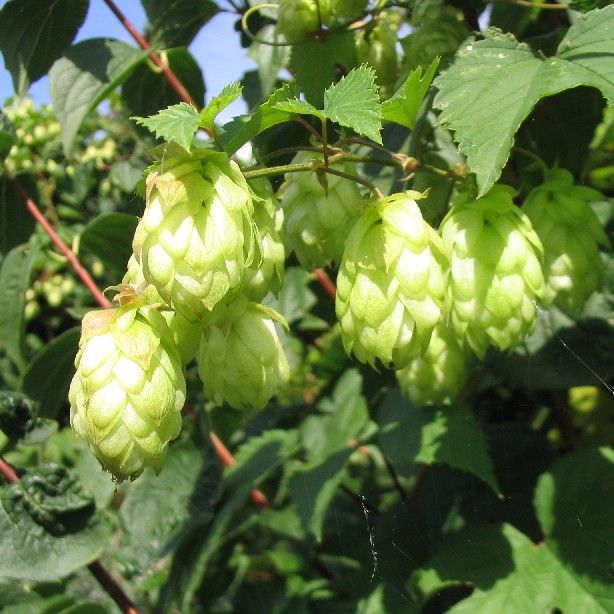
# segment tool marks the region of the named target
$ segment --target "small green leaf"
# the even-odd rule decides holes
[[[310,273],[299,267],[288,267],[285,272],[284,279],[277,298],[270,294],[265,298],[265,303],[283,315],[287,322],[291,324],[300,320],[306,316],[311,308],[316,304],[317,300],[316,296],[308,286],[311,280]]]
[[[252,114],[237,117],[223,126],[220,136],[225,150],[231,155],[246,143],[267,129],[291,119],[292,114],[275,108],[275,105],[279,102],[295,98],[297,94],[295,86],[288,83],[271,94],[269,98]]]
[[[486,438],[479,423],[469,409],[461,407],[451,407],[439,410],[414,407],[408,400],[403,397],[398,389],[393,389],[385,397],[379,409],[378,420],[380,429],[379,441],[382,451],[393,463],[400,473],[411,474],[416,463],[443,463],[475,475],[481,479],[499,494],[499,489],[488,450]]]
[[[70,152],[81,123],[87,114],[92,110],[112,91],[129,77],[132,72],[147,56],[149,52],[137,49],[117,40],[101,38],[85,40],[70,47],[62,57],[54,63],[49,74],[49,85],[50,97],[57,117],[62,127],[62,142],[66,153]]]
[[[4,259],[0,271],[0,345],[21,371],[25,366],[23,340],[25,329],[24,307],[26,302],[25,294],[30,284],[34,263],[39,254],[38,250],[28,245],[21,245],[11,250]]]
[[[432,82],[439,63],[439,58],[436,58],[423,73],[422,66],[412,70],[405,81],[393,96],[382,104],[382,118],[389,121],[393,121],[409,128],[413,128],[417,117],[420,106]]]
[[[79,243],[79,250],[95,255],[106,265],[118,271],[123,272],[132,253],[131,243],[138,221],[137,217],[129,214],[118,212],[102,214],[87,224],[80,234]]]
[[[328,118],[365,136],[378,143],[382,143],[380,133],[382,128],[381,119],[382,118],[378,90],[375,80],[375,71],[367,65],[363,65],[352,71],[340,81],[327,89],[324,94],[324,112]]]
[[[71,42],[84,21],[89,5],[88,0],[13,0],[5,3],[0,12],[0,49],[3,54],[6,67],[12,76],[15,91],[22,96],[27,90],[29,85],[45,75],[53,63]]]
[[[80,333],[79,327],[75,327],[64,332],[43,347],[34,357],[27,367],[22,377],[21,390],[40,404],[40,416],[46,418],[55,418],[61,407],[66,403],[70,382],[74,373],[74,359],[77,352]]]
[[[324,113],[305,100],[295,98],[290,100],[280,102],[275,105],[275,108],[284,111],[295,114],[309,114],[314,115],[324,120],[325,116]]]
[[[239,97],[241,96],[243,88],[240,82],[233,82],[223,88],[219,95],[213,97],[209,103],[200,113],[200,126],[206,129],[214,130],[214,123],[215,119],[220,112]]]
[[[200,123],[200,119],[198,111],[191,105],[185,102],[181,102],[177,104],[170,106],[154,115],[146,118],[138,117],[132,117],[138,124],[143,126],[150,130],[158,138],[168,141],[175,142],[189,152],[192,143]]]

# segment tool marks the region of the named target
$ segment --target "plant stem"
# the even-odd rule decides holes
[[[381,198],[384,196],[381,192],[374,184],[367,180],[363,178],[328,167],[321,169],[326,172],[346,179],[351,180],[368,187],[373,194],[377,198]]]
[[[317,170],[312,162],[308,162],[306,163],[283,165],[271,167],[267,167],[258,169],[243,171],[243,175],[248,179],[259,177],[276,175],[288,173]]]
[[[102,565],[97,559],[87,566],[90,571],[124,614],[140,614],[140,611],[116,581]],[[0,458],[0,474],[4,475],[11,484],[18,484],[20,480],[15,471],[7,462]]]
[[[334,301],[336,297],[336,288],[335,284],[330,277],[326,271],[322,268],[316,268],[313,272],[316,278],[329,297]]]
[[[209,436],[217,456],[225,466],[230,467],[234,466],[236,462],[233,456],[220,439],[213,431],[210,431]],[[269,502],[265,494],[259,490],[255,489],[250,492],[250,497],[254,503],[260,507],[269,507]]]
[[[24,201],[29,211],[36,221],[42,228],[59,250],[66,257],[68,263],[101,307],[106,308],[112,307],[110,301],[106,298],[89,273],[81,264],[75,254],[62,240],[44,216],[36,204],[28,195],[20,182],[15,178],[14,184]]]

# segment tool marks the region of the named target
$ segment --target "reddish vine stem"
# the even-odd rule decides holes
[[[316,278],[329,297],[334,301],[336,297],[336,287],[334,283],[330,277],[323,268],[316,268],[313,272]]]
[[[236,462],[233,456],[218,436],[212,431],[210,431],[210,439],[211,441],[217,456],[225,466],[230,467],[234,466]],[[264,493],[257,489],[255,489],[250,492],[250,497],[254,503],[260,507],[267,507],[270,505],[268,499]]]
[[[140,33],[131,21],[122,13],[113,0],[104,0],[105,3],[136,42],[143,50],[151,50],[149,56],[154,64],[159,68],[169,84],[178,95],[181,100],[199,109],[199,106],[173,71],[151,47],[150,43]]]
[[[55,231],[36,204],[28,195],[19,181],[15,180],[14,184],[24,201],[29,211],[36,221],[43,229],[55,245],[64,256],[77,275],[101,307],[106,308],[112,307],[110,301],[106,298],[89,273],[81,264],[75,254],[64,242]]]
[[[102,565],[97,559],[87,566],[92,574],[124,614],[140,614],[140,611],[117,582]],[[7,462],[0,458],[0,473],[12,484],[16,484],[21,481],[14,469]]]

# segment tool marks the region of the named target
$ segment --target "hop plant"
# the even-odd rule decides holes
[[[69,394],[71,424],[78,435],[86,438],[92,451],[105,469],[113,473],[117,479],[136,478],[148,465],[159,473],[169,441],[177,437],[181,428],[181,412],[185,399],[185,383],[180,359],[165,321],[154,308],[135,308],[127,305],[119,308],[89,312],[83,319],[79,350],[75,360],[76,372],[71,383]]]
[[[517,346],[534,328],[537,310],[536,301],[543,297],[544,283],[541,267],[543,247],[528,218],[512,201],[514,191],[510,186],[496,185],[486,195],[476,200],[462,193],[441,224],[442,238],[450,254],[451,266],[447,298],[451,322],[456,332],[473,350],[478,356],[483,356],[490,343],[503,351]]]
[[[242,289],[244,294],[253,301],[259,301],[270,291],[277,295],[283,281],[284,274],[285,248],[282,237],[283,219],[283,211],[280,207],[268,180],[253,181],[254,221],[259,236],[261,248],[261,261],[253,263],[245,272]]]
[[[219,312],[218,319],[204,330],[199,351],[199,373],[208,397],[220,404],[224,402],[237,409],[261,409],[289,379],[289,368],[285,353],[275,327],[275,322],[285,323],[284,319],[272,309],[249,301],[244,297],[238,297],[232,304]]]
[[[422,197],[416,192],[407,192],[393,195],[378,201],[367,209],[358,220],[348,237],[337,280],[336,313],[341,326],[343,343],[347,352],[353,352],[360,361],[374,365],[377,358],[386,365],[402,369],[414,358],[423,354],[426,350],[434,327],[441,318],[445,289],[445,269],[447,261],[441,241],[437,234],[423,219],[415,199]]]
[[[575,185],[571,173],[564,169],[554,169],[549,172],[545,182],[530,192],[523,206],[523,210],[530,220],[544,247],[545,303],[555,302],[560,307],[575,315],[580,312],[590,295],[602,284],[604,268],[599,252],[599,245],[608,246],[608,240],[603,228],[589,203],[605,198],[601,193],[588,187]]]
[[[459,343],[453,330],[444,323],[439,323],[433,331],[429,345],[424,355],[413,360],[407,367],[396,372],[397,380],[401,389],[416,406],[429,405],[439,405],[453,402],[465,385],[469,371],[469,354]]]
[[[250,265],[259,249],[252,220],[253,204],[249,188],[237,165],[226,154],[203,149],[194,151],[189,155],[180,154],[163,160],[147,177],[146,209],[135,233],[133,244],[134,254],[141,267],[145,280],[154,286],[165,302],[190,320],[205,319],[218,304],[240,289],[246,267]]]
[[[333,175],[326,175],[325,180],[314,171],[288,174],[285,182],[280,190],[281,201],[285,216],[284,229],[286,245],[289,251],[293,250],[302,266],[309,269],[323,266],[332,261],[339,263],[343,254],[344,243],[353,224],[362,210],[365,201],[354,181]],[[321,155],[308,152],[299,152],[294,158],[293,163],[299,164],[322,159]],[[339,170],[351,172],[351,168],[342,165]]]
[[[277,20],[277,27],[279,32],[284,35],[289,42],[297,42],[305,38],[308,34],[316,31],[320,28],[320,24],[327,25],[331,19],[330,6],[330,0],[280,0],[278,9]]]

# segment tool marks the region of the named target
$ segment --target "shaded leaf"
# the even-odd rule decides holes
[[[289,61],[291,48],[286,45],[282,45],[276,44],[285,42],[285,38],[278,31],[276,25],[268,24],[258,30],[258,40],[253,41],[248,52],[248,56],[255,61],[258,66],[258,73],[263,95],[266,96],[274,89],[279,72]],[[275,44],[267,44],[259,41],[264,41]]]
[[[28,240],[35,226],[34,219],[27,209],[20,193],[15,189],[13,181],[6,177],[0,177],[0,255],[5,255],[12,249]],[[19,178],[27,193],[36,201],[38,200],[38,190],[36,185],[29,175],[24,175]]]

